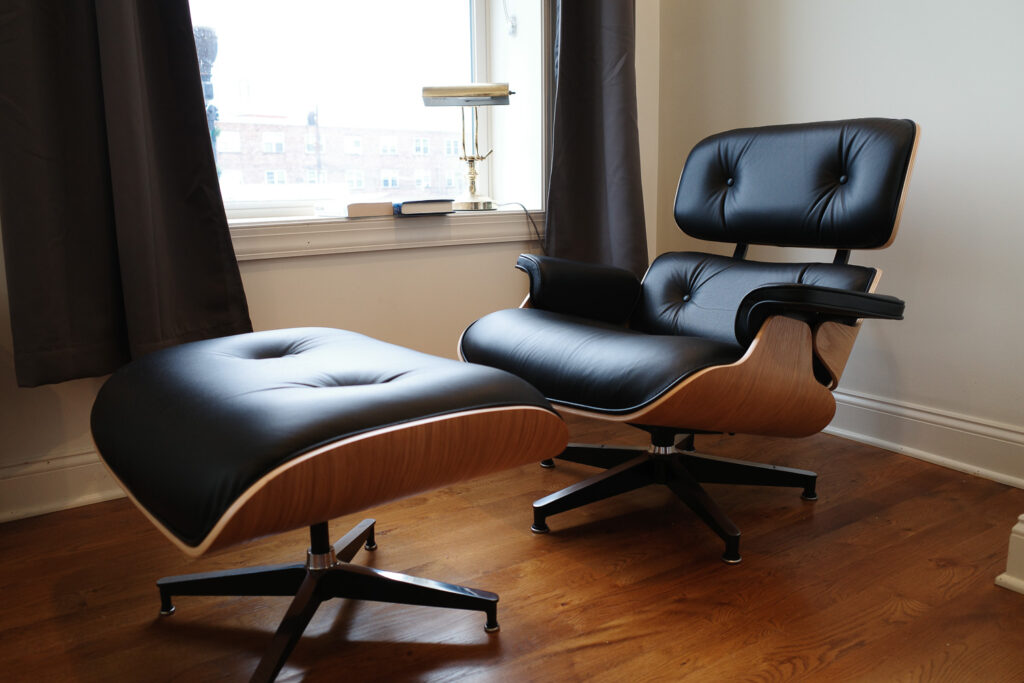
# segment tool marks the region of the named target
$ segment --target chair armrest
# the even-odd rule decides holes
[[[738,308],[735,329],[737,340],[744,346],[749,345],[766,319],[776,314],[807,321],[812,326],[825,321],[832,321],[850,325],[863,318],[902,319],[905,304],[902,300],[891,296],[858,292],[814,285],[796,284],[773,284],[756,288],[746,295]]]
[[[613,266],[575,261],[567,259],[529,254],[520,254],[515,267],[526,272],[530,279],[530,299],[533,306],[540,309],[616,324],[623,324],[628,320],[639,297],[641,286],[640,282],[632,272]]]

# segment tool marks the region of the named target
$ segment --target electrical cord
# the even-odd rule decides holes
[[[531,224],[534,235],[543,254],[546,254],[546,248],[538,227],[534,219],[525,205],[519,202],[507,202],[496,205],[500,208],[501,207],[515,205],[520,207],[523,211],[526,217]]]

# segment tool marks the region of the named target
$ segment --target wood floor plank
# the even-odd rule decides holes
[[[722,542],[664,487],[650,487],[550,518],[551,534],[530,533],[531,501],[590,475],[594,469],[566,462],[549,471],[532,464],[332,521],[335,537],[364,517],[378,518],[376,552],[359,551],[356,563],[499,592],[500,633],[486,635],[480,613],[334,600],[321,607],[279,678],[283,681],[676,681],[1024,681],[1024,597],[994,586],[994,577],[1004,569],[1009,531],[1024,508],[1023,491],[824,434],[801,440],[699,435],[698,451],[812,469],[819,473],[819,502],[801,501],[797,490],[715,485],[707,488],[742,529],[742,565],[721,564]],[[246,681],[288,605],[288,598],[180,597],[173,617],[159,618],[155,578],[180,573],[303,560],[307,539],[304,531],[291,532],[193,562],[182,556],[124,499],[0,525],[0,679],[16,681]],[[572,419],[573,441],[643,446],[646,434],[624,427]]]

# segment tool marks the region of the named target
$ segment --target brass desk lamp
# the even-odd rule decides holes
[[[484,161],[492,154],[493,148],[481,156],[478,141],[478,106],[509,105],[509,96],[514,93],[510,91],[507,83],[477,83],[458,86],[423,87],[422,92],[423,101],[426,106],[462,106],[462,154],[459,159],[467,162],[468,194],[457,199],[454,203],[454,210],[462,211],[494,210],[497,206],[489,196],[477,194],[477,174],[476,163]],[[472,148],[467,151],[466,140],[466,107],[471,107]]]

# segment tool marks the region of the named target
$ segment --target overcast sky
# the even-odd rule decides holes
[[[213,27],[218,37],[218,51],[213,67],[214,101],[224,121],[255,114],[283,116],[291,123],[305,124],[307,113],[319,106],[320,124],[443,130],[458,126],[458,108],[429,108],[422,106],[421,89],[424,85],[452,85],[471,82],[469,0],[190,0],[194,26]]]

